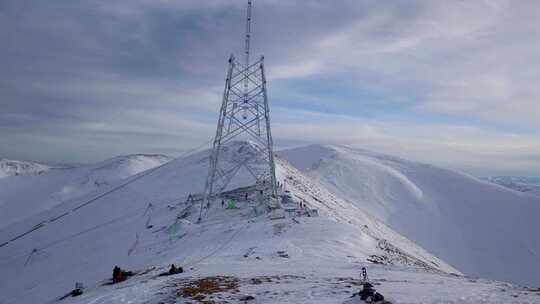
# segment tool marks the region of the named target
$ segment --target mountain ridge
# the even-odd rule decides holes
[[[125,179],[133,175],[164,163],[170,161],[171,157],[155,154],[132,154],[119,156],[92,164],[88,164],[70,167],[49,167],[37,174],[24,174],[9,176],[0,179],[0,229],[31,215],[49,209],[66,200],[83,196],[100,188],[109,186],[120,180]]]
[[[386,155],[342,146],[320,145],[278,152],[293,164],[299,162],[298,166],[309,176],[319,181],[333,193],[359,206],[378,218],[395,230],[419,244],[466,274],[530,284],[538,283],[536,274],[540,274],[535,252],[540,252],[540,239],[535,233],[540,227],[533,214],[540,214],[540,201],[536,198],[481,181],[467,174]],[[315,150],[314,155],[308,155],[310,150]],[[497,230],[494,237],[490,230]]]

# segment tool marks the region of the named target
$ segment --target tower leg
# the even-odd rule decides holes
[[[232,73],[235,65],[233,56],[231,55],[229,62],[227,76],[222,101],[218,123],[209,162],[209,169],[205,185],[205,189],[203,197],[201,201],[200,212],[198,219],[199,223],[202,219],[202,211],[205,206],[209,206],[211,198],[212,199],[214,183],[216,176],[217,165],[220,151],[223,131],[228,106]]]

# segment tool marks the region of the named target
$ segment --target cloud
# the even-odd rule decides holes
[[[540,111],[538,77],[540,65],[540,46],[535,39],[540,33],[537,1],[396,1],[354,0],[332,1],[313,0],[297,1],[254,1],[254,16],[252,50],[253,58],[264,53],[268,78],[276,143],[323,142],[346,143],[484,174],[497,171],[538,173]],[[62,0],[47,3],[24,0],[7,0],[0,3],[0,107],[0,156],[46,160],[91,161],[119,154],[138,152],[160,152],[176,154],[207,140],[214,132],[229,53],[241,55],[243,47],[245,1],[213,0],[203,1],[129,0],[78,2]]]
[[[540,143],[535,136],[523,135],[496,130],[457,124],[427,123],[423,124],[382,120],[364,119],[349,116],[304,112],[277,111],[273,116],[277,123],[273,130],[278,139],[277,143],[281,149],[290,147],[315,143],[342,144],[371,150],[425,163],[430,163],[467,172],[474,175],[481,176],[496,174],[535,175],[540,169]]]
[[[372,16],[351,21],[349,25],[319,39],[317,44],[309,52],[309,59],[318,61],[319,69],[313,73],[337,75],[354,85],[359,83],[364,87],[380,87],[384,90],[398,90],[400,94],[412,96],[416,100],[411,107],[421,115],[432,113],[440,113],[483,120],[487,123],[501,123],[533,128],[540,126],[540,105],[537,101],[540,94],[533,71],[540,63],[540,46],[530,43],[531,38],[539,34],[538,28],[530,25],[538,22],[532,12],[540,8],[537,2],[531,1],[512,2],[498,1],[452,2],[454,3],[411,1],[410,5],[415,11],[405,14],[395,2],[371,7]]]

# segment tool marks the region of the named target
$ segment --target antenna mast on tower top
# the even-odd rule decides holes
[[[245,44],[244,57],[245,55],[244,62],[244,70],[248,71],[250,55],[251,18],[252,4],[252,0],[248,0],[248,4],[246,18],[246,29]],[[247,106],[249,99],[248,95],[249,91],[249,78],[245,77],[243,84],[243,103],[242,107],[243,111],[242,117],[245,119],[247,118],[247,114],[248,108]]]
[[[249,65],[250,49],[250,45],[251,25],[251,16],[252,0],[248,0],[247,16],[246,25],[245,49],[245,65],[246,69]]]

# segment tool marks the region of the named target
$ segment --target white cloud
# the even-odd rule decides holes
[[[538,173],[540,110],[538,78],[540,67],[540,25],[538,1],[283,1],[274,0],[255,2],[253,54],[265,53],[268,78],[282,84],[290,80],[310,81],[314,89],[324,83],[324,88],[344,87],[375,92],[387,108],[397,101],[404,111],[392,114],[398,122],[316,112],[312,109],[331,108],[333,113],[347,112],[352,106],[364,107],[354,96],[331,96],[289,86],[270,85],[270,96],[287,96],[305,107],[304,112],[272,107],[276,142],[327,142],[348,144],[476,172],[497,171]],[[7,3],[0,18],[1,60],[0,84],[3,88],[0,152],[30,158],[36,144],[49,145],[48,153],[34,158],[80,155],[83,160],[154,148],[175,153],[213,135],[222,90],[227,58],[230,52],[242,50],[244,1],[100,0],[86,3],[67,1],[27,6],[22,2]],[[440,114],[446,123],[435,123]]]
[[[540,126],[540,87],[537,82],[540,65],[540,46],[533,37],[540,36],[540,20],[536,13],[540,8],[540,3],[535,1],[467,1],[451,2],[411,1],[410,5],[416,11],[408,15],[401,12],[398,4],[391,2],[369,7],[370,14],[335,30],[324,33],[319,39],[310,41],[303,47],[292,50],[304,53],[309,67],[317,67],[308,69],[292,60],[281,63],[278,67],[289,67],[298,73],[283,73],[283,78],[288,77],[292,78],[322,75],[331,82],[338,79],[353,82],[355,78],[365,87],[374,87],[394,93],[415,96],[416,100],[412,107],[421,113],[442,113],[456,116],[477,118],[489,123],[507,123],[523,127],[535,128]],[[299,55],[290,55],[295,59]]]
[[[474,175],[511,174],[536,175],[540,170],[540,141],[533,135],[522,135],[496,130],[457,124],[440,124],[434,123],[424,124],[362,119],[347,116],[304,112],[290,112],[283,114],[279,112],[274,114],[274,133],[279,140],[286,144],[299,145],[311,143],[320,143],[343,144],[399,156],[408,159],[426,163],[431,163],[467,172]],[[293,122],[289,117],[297,117],[298,123]],[[305,123],[305,121],[316,121],[311,123]],[[285,122],[281,122],[283,116]]]
[[[320,62],[312,61],[305,61],[303,62],[297,62],[293,64],[288,63],[274,66],[269,70],[268,75],[269,80],[287,79],[296,78],[300,78],[308,76],[319,73],[321,69],[321,65]]]

